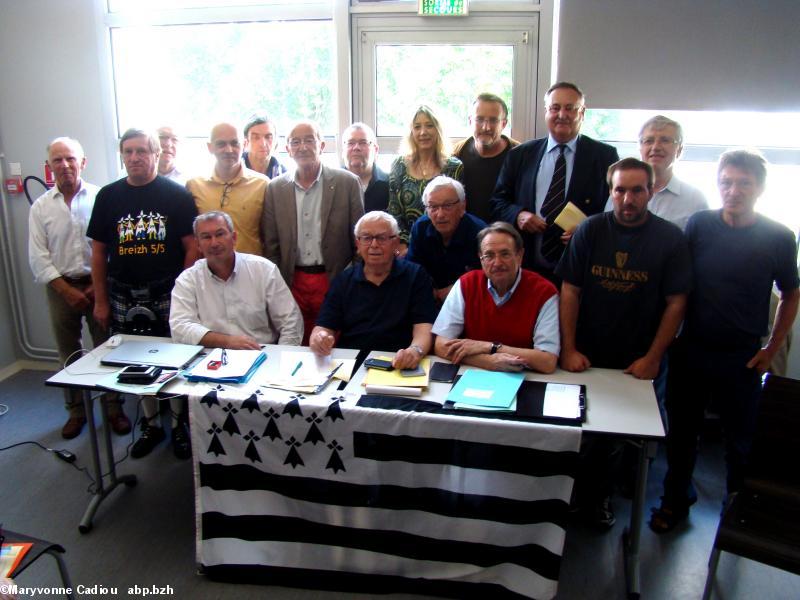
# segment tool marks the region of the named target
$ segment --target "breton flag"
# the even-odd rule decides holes
[[[271,389],[242,397],[241,391],[219,387],[189,400],[195,476],[198,562],[211,577],[326,588],[417,592],[459,597],[505,597],[552,598],[556,592],[569,501],[576,469],[581,428],[448,414],[370,408],[356,405],[353,398],[309,396]]]

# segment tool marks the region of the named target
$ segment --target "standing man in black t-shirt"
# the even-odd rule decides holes
[[[477,96],[473,103],[469,121],[474,134],[455,145],[453,155],[461,160],[464,165],[464,182],[467,199],[467,210],[480,219],[488,223],[492,221],[491,208],[489,203],[498,175],[509,150],[520,143],[502,134],[508,122],[508,109],[504,100],[495,94],[483,93]]]
[[[634,158],[626,158],[608,167],[608,180],[614,211],[591,216],[577,228],[555,272],[562,280],[560,307],[560,322],[562,339],[560,361],[562,368],[578,373],[593,366],[620,369],[640,379],[655,379],[659,373],[665,352],[675,337],[685,312],[688,292],[691,286],[691,266],[688,245],[679,227],[650,213],[647,206],[653,194],[654,172],[649,164]],[[610,457],[614,449],[606,440],[586,438],[594,447],[582,466],[576,486],[576,496],[595,524],[610,527],[615,521],[608,502],[611,491]]]
[[[130,129],[121,137],[120,150],[128,176],[106,186],[99,190],[86,235],[92,240],[92,273],[96,297],[94,314],[99,323],[115,332],[169,335],[169,302],[174,281],[183,269],[193,264],[198,256],[192,230],[192,222],[197,213],[193,198],[184,187],[156,174],[160,147],[158,139],[142,130]],[[147,308],[155,315],[155,319],[141,325],[128,312],[136,306]]]
[[[160,335],[169,336],[169,318],[171,293],[176,277],[197,259],[197,251],[191,224],[197,212],[192,195],[182,186],[156,173],[160,146],[158,138],[140,129],[128,129],[120,140],[120,151],[128,176],[104,187],[98,192],[86,234],[92,241],[92,260],[91,267],[95,298],[94,317],[101,326],[114,332]],[[157,420],[156,402],[144,405],[143,434],[131,450],[135,458],[146,454],[165,437]],[[189,458],[188,434],[184,423],[179,423],[180,405],[176,403],[173,407],[173,444],[176,456]]]

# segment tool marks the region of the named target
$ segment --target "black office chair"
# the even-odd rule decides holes
[[[62,556],[66,551],[61,545],[8,530],[3,530],[6,543],[17,542],[29,542],[33,544],[17,566],[9,575],[13,579],[23,572],[34,562],[44,554],[49,554],[55,559],[59,572],[64,590],[70,590],[64,596],[69,600],[74,600],[74,594],[72,591],[72,584],[66,564]]]
[[[800,381],[769,374],[762,390],[754,442],[743,489],[731,498],[722,516],[709,561],[709,568],[703,599],[710,598],[715,574],[722,550],[796,574],[800,574],[800,470],[797,466],[800,449]]]

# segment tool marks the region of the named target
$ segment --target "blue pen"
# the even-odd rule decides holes
[[[294,376],[302,366],[303,362],[301,361],[299,361],[295,367],[291,374],[291,376]]]

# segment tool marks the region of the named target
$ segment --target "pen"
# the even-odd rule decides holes
[[[291,374],[291,376],[294,376],[302,366],[303,362],[301,361],[299,361],[295,367]]]

